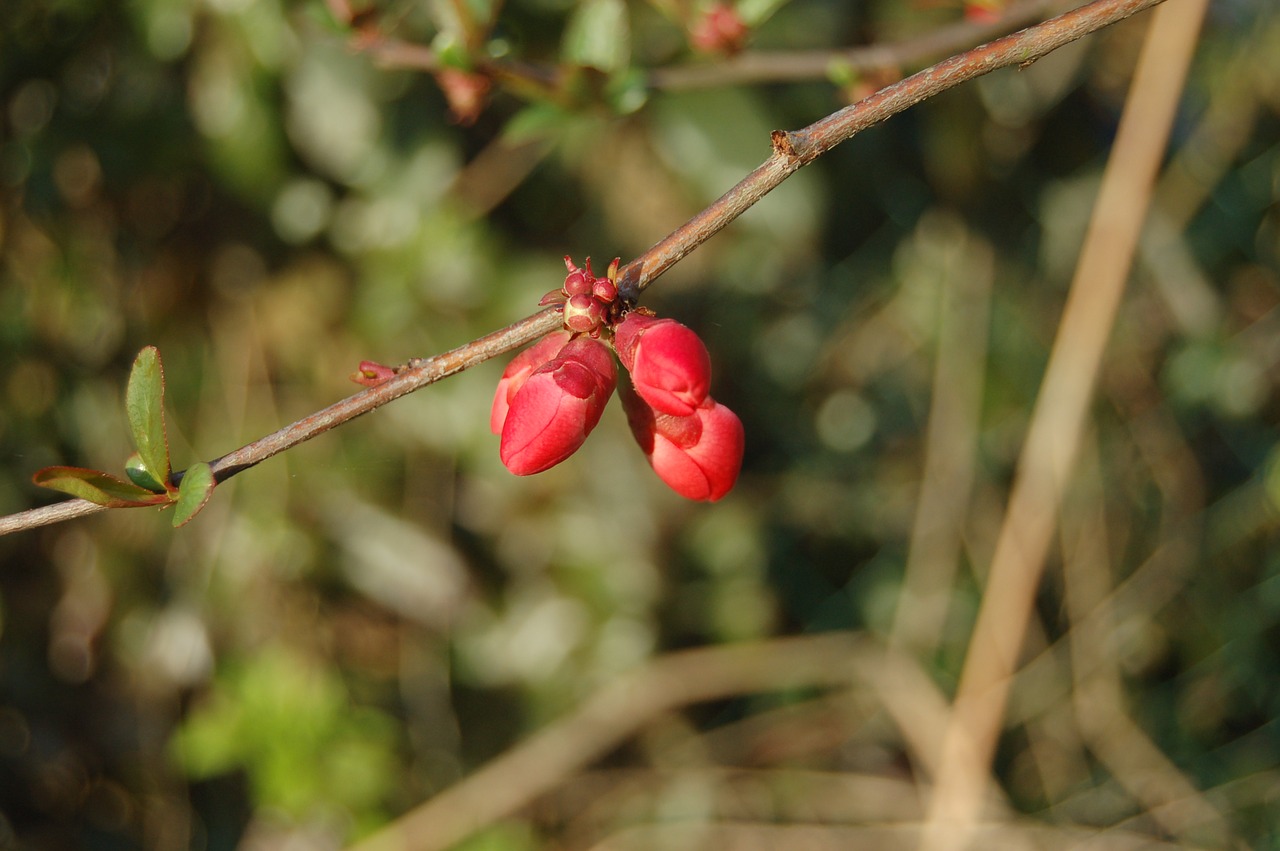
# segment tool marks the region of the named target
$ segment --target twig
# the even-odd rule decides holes
[[[830,634],[697,649],[671,654],[603,687],[569,715],[547,727],[377,833],[353,846],[351,851],[439,851],[453,846],[478,830],[521,808],[594,760],[602,757],[659,716],[687,705],[733,696],[788,688],[843,685],[852,681],[857,660],[880,655],[872,646],[847,634]]]
[[[1069,643],[1074,684],[1071,694],[1079,730],[1097,759],[1165,832],[1190,845],[1197,842],[1219,847],[1226,846],[1229,833],[1220,814],[1130,716],[1126,706],[1120,666],[1116,660],[1116,629],[1113,621],[1104,629],[1071,629]],[[1068,618],[1074,627],[1098,610],[1112,590],[1101,467],[1096,439],[1081,454],[1079,489],[1084,492],[1079,500],[1069,500],[1062,519],[1064,604]]]
[[[916,37],[889,44],[877,44],[838,49],[779,51],[749,50],[732,57],[649,69],[646,74],[646,84],[653,90],[675,91],[777,82],[796,82],[828,79],[834,69],[855,75],[883,70],[916,67],[928,60],[947,55],[1038,20],[1056,6],[1064,5],[1062,0],[1022,0],[1009,6],[997,20],[985,24],[961,20]],[[444,67],[432,48],[381,34],[362,32],[350,38],[351,49],[368,55],[379,67],[436,73]],[[554,88],[561,73],[556,67],[508,60],[478,61],[476,71],[499,80],[519,81],[545,91]]]
[[[552,306],[518,322],[439,355],[412,360],[395,376],[382,383],[364,390],[211,462],[216,481],[221,482],[275,455],[407,394],[523,345],[556,329],[560,324],[560,308]],[[50,524],[98,512],[106,508],[86,500],[74,499],[0,518],[0,535]]]
[[[1022,645],[1065,486],[1071,473],[1093,391],[1172,122],[1207,0],[1186,0],[1161,9],[1152,21],[1107,167],[1021,456],[1008,510],[997,544],[946,733],[922,849],[964,849],[981,818],[990,767],[1004,716],[1012,677]]]
[[[1007,8],[998,20],[983,24],[961,21],[942,27],[920,36],[889,44],[876,44],[833,50],[781,51],[746,51],[736,56],[713,63],[705,62],[652,69],[646,77],[651,88],[671,91],[765,83],[796,82],[828,79],[834,69],[857,75],[883,70],[907,69],[933,59],[950,55],[968,46],[1030,24],[1046,15],[1052,7],[1065,5],[1058,0],[1023,0]]]
[[[933,654],[947,619],[975,474],[983,395],[992,282],[995,276],[994,252],[987,243],[965,233],[961,224],[949,221],[933,223],[934,229],[946,225],[949,249],[934,262],[939,281],[935,363],[924,450],[924,465],[915,510],[902,586],[890,634],[890,645],[928,659]]]
[[[619,275],[619,291],[632,299],[656,278],[744,212],[801,167],[860,132],[943,91],[998,69],[1015,65],[1026,66],[1064,45],[1155,5],[1163,0],[1099,0],[1039,24],[957,55],[910,76],[797,132],[773,131],[773,155],[711,205],[626,266]]]
[[[857,133],[943,91],[997,69],[1017,65],[1027,65],[1067,43],[1158,4],[1161,0],[1099,0],[1030,28],[959,54],[894,84],[797,132],[773,131],[773,154],[727,193],[620,270],[618,280],[621,297],[634,302],[650,283],[743,213],[793,173]],[[556,327],[558,317],[553,307],[446,353],[410,363],[411,368],[383,384],[359,393],[213,462],[214,471],[219,481],[390,401],[478,363],[538,339]],[[51,506],[0,518],[0,535],[94,513],[102,508],[88,505],[68,507]]]

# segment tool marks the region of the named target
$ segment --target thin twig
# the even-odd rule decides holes
[[[829,79],[834,70],[855,76],[886,70],[907,69],[1037,21],[1056,6],[1063,6],[1062,0],[1022,0],[1009,6],[997,20],[985,24],[962,20],[896,43],[864,45],[849,48],[782,51],[748,50],[732,57],[648,69],[645,79],[650,90],[677,91],[779,82],[798,82]],[[379,67],[436,73],[444,67],[435,51],[430,47],[375,33],[361,32],[349,41],[352,50],[368,55]],[[553,66],[502,59],[477,62],[476,71],[499,80],[519,81],[543,91],[555,87],[562,71]]]
[[[652,69],[646,79],[652,88],[670,91],[782,82],[798,82],[829,79],[834,71],[857,76],[884,70],[910,69],[930,60],[950,55],[967,47],[1039,20],[1055,6],[1065,5],[1057,0],[1023,0],[1007,8],[999,19],[990,23],[957,22],[900,42],[827,50],[779,51],[748,50],[730,58],[711,63],[703,62]]]
[[[1029,65],[1057,48],[1158,4],[1162,0],[1099,0],[1039,24],[957,55],[910,76],[797,132],[774,131],[772,156],[711,205],[623,268],[619,276],[619,291],[631,300],[669,268],[744,212],[796,171],[857,133],[946,90],[1000,68]]]
[[[857,133],[943,91],[1000,68],[1029,64],[1067,43],[1158,4],[1162,0],[1099,0],[1030,28],[969,50],[902,80],[797,132],[773,131],[773,155],[711,205],[620,270],[618,280],[621,297],[634,302],[647,285],[725,227],[793,173]],[[212,462],[219,482],[289,448],[408,393],[495,356],[532,342],[557,327],[554,307],[443,354],[413,363],[411,368],[383,384],[360,393]],[[73,499],[71,507],[51,506],[0,518],[0,535],[97,512],[102,508]]]
[[[934,261],[939,281],[939,312],[932,396],[926,431],[923,466],[901,590],[890,634],[890,645],[928,659],[935,650],[947,619],[975,474],[983,396],[992,282],[995,275],[994,253],[989,244],[966,233],[960,225],[946,219],[948,251]],[[944,227],[944,222],[933,222],[933,229]]]
[[[1165,832],[1190,845],[1197,841],[1217,847],[1227,846],[1228,831],[1222,817],[1195,785],[1134,721],[1127,708],[1116,649],[1117,633],[1115,621],[1110,620],[1105,629],[1071,629],[1069,643],[1073,681],[1072,700],[1080,732],[1097,759]],[[1094,613],[1112,591],[1102,473],[1096,440],[1088,441],[1076,469],[1081,498],[1067,501],[1062,517],[1063,568],[1063,596],[1068,619],[1076,626]]]
[[[879,649],[849,634],[830,634],[694,649],[669,655],[604,686],[569,715],[547,727],[377,833],[355,845],[350,851],[443,851],[497,820],[514,812],[614,748],[664,714],[687,705],[733,696],[789,688],[836,686],[850,683],[861,660],[879,661]]]
[[[211,462],[216,481],[221,482],[269,458],[407,394],[523,345],[556,329],[560,324],[560,307],[550,307],[504,328],[439,355],[412,360],[395,376],[375,386],[366,389]],[[98,512],[106,508],[79,498],[0,518],[0,535],[50,524]],[[180,480],[182,473],[175,473],[174,480]]]
[[[1066,482],[1070,479],[1094,388],[1173,119],[1207,0],[1186,0],[1161,9],[1152,21],[1108,164],[1020,459],[1007,513],[1001,529],[945,736],[922,848],[931,851],[964,849],[971,842],[973,828],[981,822],[992,760],[1005,713],[1010,685],[1025,635]]]

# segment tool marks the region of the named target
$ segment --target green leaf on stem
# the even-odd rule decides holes
[[[639,111],[648,100],[648,90],[646,76],[640,69],[633,68],[613,76],[608,83],[605,90],[606,99],[617,114],[626,115]]]
[[[567,25],[563,45],[563,57],[574,65],[595,68],[608,74],[624,67],[629,59],[630,33],[626,6],[623,0],[583,0],[573,14]]]
[[[163,493],[167,490],[164,484],[148,470],[138,452],[133,452],[126,461],[125,470],[128,479],[136,485],[153,493]]]
[[[311,3],[306,5],[304,15],[308,19],[329,34],[343,36],[349,34],[351,29],[350,22],[339,18],[328,3]]]
[[[35,484],[111,508],[132,507],[169,504],[173,499],[166,493],[156,493],[132,483],[124,481],[102,471],[75,467],[54,466],[41,469],[34,474],[32,479]]]
[[[190,521],[206,504],[216,485],[216,480],[210,466],[204,462],[195,462],[183,474],[179,487],[174,516],[172,521],[174,527],[179,527]]]
[[[163,411],[164,383],[163,369],[158,349],[148,345],[137,355],[131,371],[126,396],[126,410],[137,452],[142,464],[157,483],[166,484],[171,471]]]
[[[512,146],[534,141],[553,140],[561,134],[572,119],[572,115],[558,105],[550,103],[535,103],[523,108],[508,120],[502,131],[502,139]]]
[[[432,42],[432,48],[442,68],[451,68],[463,71],[471,71],[474,64],[462,37],[455,30],[443,30],[436,35]]]
[[[787,4],[790,0],[739,0],[735,7],[742,21],[752,28],[757,28],[771,17],[780,9]]]

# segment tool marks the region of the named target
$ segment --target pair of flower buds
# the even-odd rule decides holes
[[[631,377],[619,390],[632,432],[658,476],[676,492],[692,500],[718,501],[733,487],[740,469],[744,446],[744,431],[738,416],[709,396],[711,364],[705,345],[692,330],[671,319],[661,319],[633,310],[614,326],[613,349]],[[517,476],[541,472],[563,461],[579,448],[598,421],[617,383],[617,370],[608,345],[595,337],[565,331],[553,333],[517,356],[506,368],[497,388],[491,415],[491,429],[501,435],[500,460]]]

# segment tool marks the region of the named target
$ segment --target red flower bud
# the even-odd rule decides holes
[[[571,296],[564,305],[563,312],[563,322],[565,327],[574,333],[585,333],[598,332],[606,317],[606,307],[590,295],[580,294]]]
[[[598,278],[594,280],[592,291],[592,296],[599,301],[609,305],[617,299],[617,288],[613,281],[606,278]]]
[[[465,126],[473,125],[486,105],[492,83],[488,78],[480,74],[458,70],[453,68],[444,68],[436,73],[436,79],[445,96],[454,120]]]
[[[749,34],[749,29],[735,8],[724,2],[717,2],[712,4],[692,27],[691,42],[696,50],[707,53],[718,53],[732,55],[741,51]]]
[[[565,459],[580,447],[597,423],[616,383],[616,368],[611,354],[603,343],[588,337],[579,337],[564,345],[557,355],[532,371],[510,400],[501,431],[500,458],[509,470],[517,475],[528,475],[546,470]]]
[[[590,259],[586,259],[586,269],[578,268],[567,254],[563,259],[569,273],[566,277],[563,287],[564,294],[571,296],[591,293],[594,279],[590,269]]]
[[[555,357],[568,341],[570,336],[567,332],[560,331],[549,334],[537,343],[518,354],[507,366],[498,384],[491,411],[491,429],[494,434],[501,434],[508,412],[511,400],[520,389],[533,371]]]
[[[625,317],[616,330],[615,347],[621,361],[630,372],[633,384],[638,394],[659,413],[675,416],[691,416],[708,398],[711,374],[710,358],[705,346],[695,332],[672,319],[660,319],[633,312]]]
[[[731,410],[709,398],[691,416],[679,417],[657,412],[640,397],[624,389],[621,393],[628,420],[634,435],[656,473],[669,487],[690,500],[717,501],[731,490],[739,473],[744,451],[744,431],[740,420]]]
[[[1004,11],[1005,0],[966,0],[963,5],[965,19],[970,22],[983,25],[995,23],[1000,19]]]
[[[358,371],[350,376],[351,380],[368,387],[376,386],[393,377],[397,374],[396,369],[376,362],[364,360],[359,363]]]

